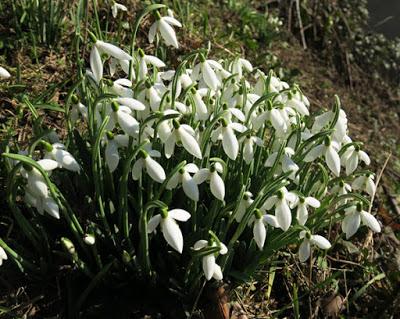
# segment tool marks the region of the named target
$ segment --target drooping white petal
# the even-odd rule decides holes
[[[269,197],[264,203],[262,207],[263,210],[269,210],[277,203],[278,199],[278,197],[274,195],[274,196]]]
[[[57,150],[53,150],[53,154],[57,162],[59,163],[60,167],[62,167],[71,171],[76,172],[80,171],[80,166],[73,156],[68,152],[64,150],[60,149],[55,149]]]
[[[310,256],[311,250],[310,246],[310,242],[306,239],[304,239],[299,248],[299,258],[300,262],[305,262]]]
[[[362,161],[367,165],[370,165],[370,161],[371,162],[369,157],[367,153],[363,151],[359,151],[358,154],[359,152],[359,156]]]
[[[323,236],[317,235],[312,235],[310,241],[315,245],[322,249],[329,249],[331,246],[330,242],[325,238]]]
[[[121,98],[117,98],[116,100],[119,104],[127,106],[133,111],[142,111],[146,109],[145,105],[141,102],[135,99],[127,97],[119,97]]]
[[[200,148],[195,138],[191,135],[183,128],[179,127],[178,129],[179,135],[180,138],[183,146],[189,153],[196,157],[202,160],[202,156]]]
[[[297,219],[299,224],[301,225],[305,225],[306,221],[307,223],[308,215],[308,211],[306,205],[302,204],[299,204],[298,208],[297,206],[296,217]]]
[[[205,168],[202,168],[204,169],[200,169],[193,177],[193,180],[198,184],[200,184],[207,180],[209,178],[210,174],[209,169]]]
[[[147,232],[150,233],[154,232],[154,231],[160,223],[162,218],[160,214],[158,214],[154,216],[149,220],[147,227]]]
[[[193,179],[188,172],[184,172],[183,176],[182,177],[182,186],[185,193],[189,198],[195,201],[198,201],[199,199],[199,192],[198,185]]]
[[[50,171],[56,169],[58,166],[58,162],[51,159],[40,159],[42,160],[38,160],[37,163],[38,164],[46,171]]]
[[[162,232],[165,239],[170,246],[180,253],[182,253],[183,247],[183,238],[182,233],[178,225],[175,221],[174,219],[169,216],[167,217],[162,219],[160,223]]]
[[[168,212],[168,216],[176,220],[185,222],[186,221],[191,218],[190,212],[189,214],[186,210],[180,209],[173,209]]]
[[[103,76],[103,63],[99,52],[96,46],[93,46],[93,47],[90,53],[90,66],[95,80],[98,85]]]
[[[212,194],[218,199],[222,201],[224,200],[225,192],[225,187],[224,183],[222,179],[216,171],[214,171],[214,172],[210,174],[210,189]]]
[[[11,77],[10,73],[4,68],[0,66],[0,79],[9,79],[7,78]]]
[[[338,154],[332,145],[328,147],[327,147],[325,155],[325,157],[327,165],[332,172],[333,172],[335,176],[339,176],[340,174],[340,158]]]
[[[157,30],[158,26],[158,21],[157,21],[153,23],[150,28],[149,31],[148,37],[149,43],[153,43]]]
[[[280,227],[277,219],[276,216],[270,215],[268,214],[263,216],[263,221],[268,224],[276,228],[279,228]]]
[[[325,146],[323,145],[318,145],[312,149],[307,154],[304,159],[305,162],[310,162],[314,161],[314,160],[322,155],[325,149]]]
[[[230,126],[228,126],[222,128],[222,138],[223,136],[222,143],[224,151],[229,158],[233,160],[235,160],[238,154],[239,148],[239,144],[235,134]]]
[[[199,240],[194,244],[193,249],[195,250],[199,250],[207,246],[208,245],[208,241],[206,240]]]
[[[365,189],[368,194],[372,197],[375,194],[376,190],[376,186],[372,178],[370,177],[368,177],[366,183],[366,187]]]
[[[280,228],[285,231],[288,230],[291,224],[292,218],[291,212],[289,207],[285,201],[283,200],[279,200],[276,205],[275,215],[279,224]]]
[[[144,159],[143,158],[139,158],[134,164],[132,168],[132,177],[134,180],[138,180],[142,175],[142,171],[144,163]]]
[[[137,120],[127,113],[120,110],[119,109],[116,113],[118,122],[125,133],[131,136],[136,136],[139,132],[139,124]]]
[[[154,56],[150,55],[145,55],[144,60],[148,63],[149,63],[158,68],[161,68],[166,66],[166,64],[160,59]]]
[[[356,152],[353,152],[347,159],[345,164],[346,170],[346,175],[349,175],[353,173],[356,169],[358,165],[358,156]]]
[[[59,208],[56,202],[50,197],[48,197],[44,199],[43,204],[43,209],[51,216],[57,219],[60,219]]]
[[[208,87],[209,86],[213,91],[217,91],[217,90],[220,84],[220,82],[217,77],[214,71],[211,67],[208,62],[205,62],[201,63],[201,71],[203,75],[204,80]]]
[[[207,255],[202,258],[202,266],[206,279],[209,280],[211,279],[214,273],[215,269],[215,264],[216,266],[215,260],[215,256],[212,254],[208,255]]]
[[[316,198],[312,197],[306,197],[305,199],[305,203],[310,206],[316,208],[320,207],[320,200],[319,202]]]
[[[258,219],[256,219],[253,226],[253,233],[254,239],[259,249],[262,250],[265,242],[266,236],[266,229],[262,218]]]
[[[215,264],[214,268],[214,272],[212,277],[217,280],[222,280],[223,278],[223,274],[220,266],[216,264]]]
[[[381,232],[381,228],[379,223],[373,215],[365,211],[361,211],[361,217],[363,224],[370,228],[373,231],[378,233]]]
[[[342,229],[343,231],[346,235],[346,239],[348,239],[354,235],[357,231],[360,225],[360,214],[356,212],[357,213],[353,213],[346,215],[342,222]]]
[[[99,50],[103,52],[108,54],[113,57],[120,60],[129,60],[129,62],[132,58],[129,54],[123,51],[123,50],[112,44],[104,42],[100,40],[97,40],[95,44]]]
[[[46,183],[40,172],[35,169],[31,169],[33,170],[28,174],[28,183],[27,185],[29,190],[32,194],[37,196],[40,197],[44,197],[44,198],[48,196],[48,188]]]
[[[176,48],[180,47],[179,46],[174,29],[165,21],[165,18],[161,18],[158,22],[159,30],[161,34],[161,35],[165,41],[166,44],[172,46]]]
[[[161,183],[166,179],[166,175],[164,170],[162,166],[157,162],[149,156],[148,156],[144,159],[147,172],[151,178],[155,181],[159,183]]]

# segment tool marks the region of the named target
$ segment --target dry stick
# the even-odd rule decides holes
[[[307,48],[306,40],[305,38],[303,25],[301,16],[300,7],[300,1],[298,0],[296,0],[296,9],[299,22],[300,31],[302,43],[303,45],[303,49],[306,50]]]
[[[376,182],[376,186],[375,191],[371,197],[370,207],[369,208],[368,212],[371,213],[372,207],[377,190],[378,186],[384,171],[385,170],[388,163],[391,157],[392,153],[390,152],[384,163],[382,168],[378,175]]]

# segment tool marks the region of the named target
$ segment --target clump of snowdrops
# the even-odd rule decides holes
[[[0,263],[9,257],[25,272],[42,272],[58,263],[69,263],[92,279],[107,276],[111,272],[126,271],[140,278],[148,278],[170,285],[184,293],[195,292],[206,281],[221,281],[224,277],[247,278],[289,245],[298,244],[298,258],[302,263],[310,258],[312,249],[317,254],[326,254],[335,240],[343,236],[347,239],[353,236],[363,224],[378,233],[381,225],[369,211],[371,196],[375,194],[374,174],[363,168],[371,163],[360,142],[353,142],[348,134],[347,118],[336,96],[333,108],[316,116],[310,115],[308,99],[297,85],[290,86],[276,77],[272,71],[266,74],[241,57],[213,61],[206,50],[194,51],[181,59],[175,70],[151,53],[136,47],[135,36],[143,16],[154,15],[148,35],[149,42],[166,47],[172,52],[180,46],[174,31],[182,25],[164,5],[152,5],[144,10],[136,22],[129,51],[124,51],[122,43],[114,44],[89,31],[91,41],[88,68],[70,91],[65,104],[67,138],[61,141],[53,131],[46,129],[37,132],[28,148],[20,151],[3,153],[8,171],[8,201],[17,223],[30,243],[25,247],[0,240]],[[327,227],[341,223],[342,233],[335,238],[328,238]],[[127,8],[113,6],[113,15],[117,16]],[[1,73],[9,76],[7,71],[0,69]]]

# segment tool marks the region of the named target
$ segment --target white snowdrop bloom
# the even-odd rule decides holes
[[[232,62],[231,67],[231,72],[232,74],[236,74],[235,78],[237,79],[235,80],[240,80],[243,76],[243,70],[244,70],[248,72],[252,72],[253,70],[253,68],[250,62],[246,59],[241,58],[237,58]]]
[[[300,115],[307,116],[309,115],[309,111],[305,103],[295,95],[289,93],[286,101],[285,104],[288,107],[290,107],[298,112]]]
[[[103,62],[100,55],[98,48],[94,45],[90,53],[90,66],[93,77],[96,83],[99,84],[99,83],[103,76]]]
[[[239,203],[235,217],[235,220],[239,223],[240,223],[246,212],[246,211],[250,206],[253,202],[254,200],[252,199],[253,195],[251,192],[247,191],[246,191],[243,196]]]
[[[333,173],[337,178],[340,174],[340,158],[338,154],[339,146],[337,142],[329,140],[331,139],[326,137],[324,144],[318,145],[311,149],[307,154],[304,159],[305,162],[311,162],[320,157],[323,156],[325,157],[325,160],[328,167]]]
[[[174,119],[173,123],[173,127],[171,131],[167,133],[167,138],[165,141],[165,157],[170,158],[174,152],[175,146],[177,142],[181,141],[182,145],[186,150],[189,153],[197,158],[201,159],[202,157],[200,147],[197,140],[194,138],[195,134],[193,128],[188,125],[184,124],[178,124],[180,123]]]
[[[166,45],[171,46],[178,48],[179,46],[176,36],[176,34],[172,26],[178,27],[182,27],[181,23],[178,20],[171,16],[161,17],[157,11],[156,16],[156,21],[152,25],[149,30],[148,39],[150,43],[153,43],[156,33],[159,32]]]
[[[154,232],[159,224],[164,237],[164,238],[171,247],[180,253],[182,253],[183,249],[183,238],[182,233],[176,221],[187,221],[191,216],[188,212],[182,209],[173,209],[167,212],[167,209],[163,209],[160,214],[155,215],[149,220],[147,229],[148,233]]]
[[[255,152],[255,145],[259,146],[263,146],[263,140],[260,138],[256,136],[252,136],[248,134],[244,137],[243,142],[243,157],[246,163],[249,164],[253,161]]]
[[[207,95],[207,89],[201,89],[195,90],[197,89],[193,88],[190,90],[192,95],[195,106],[196,112],[196,118],[199,120],[204,121],[208,119],[210,115],[206,105],[203,100],[203,97]]]
[[[61,143],[55,143],[51,145],[47,143],[46,144],[46,152],[44,158],[48,159],[52,159],[56,161],[58,163],[58,167],[60,168],[64,168],[71,171],[75,172],[79,172],[81,168],[77,161],[75,159],[69,152],[65,150],[65,146]]]
[[[115,170],[118,166],[120,158],[118,149],[121,147],[128,147],[129,137],[128,135],[115,135],[110,132],[107,132],[107,135],[105,151],[105,157],[106,163],[111,173],[115,171]]]
[[[288,83],[285,82],[280,80],[279,78],[273,75],[272,74],[271,79],[269,85],[269,91],[272,92],[278,93],[283,90],[286,89],[290,88],[289,87]]]
[[[132,110],[128,107],[120,106],[119,104],[114,101],[113,101],[111,107],[112,105],[113,116],[113,120],[118,123],[123,131],[130,136],[134,137],[135,135],[136,137],[139,132],[139,123],[135,118],[130,115],[131,111]]]
[[[11,77],[10,73],[4,68],[0,66],[0,79],[7,79]]]
[[[217,91],[220,86],[221,86],[221,82],[217,75],[216,76],[215,70],[219,70],[223,69],[222,65],[218,62],[213,60],[207,60],[200,54],[200,62],[193,69],[191,76],[192,80],[195,81],[201,78],[207,86],[213,91]]]
[[[292,220],[292,216],[290,208],[290,205],[297,201],[297,195],[289,191],[284,187],[278,191],[277,195],[272,196],[266,200],[261,208],[261,210],[265,212],[275,206],[275,216],[278,224],[280,228],[284,231],[288,230],[291,224]]]
[[[27,179],[27,188],[31,194],[38,197],[42,197],[46,198],[49,194],[48,188],[44,178],[41,174],[36,168],[28,167],[23,167],[21,170],[21,175]],[[58,167],[58,162],[50,159],[43,159],[36,162],[42,167],[42,169],[48,172],[53,170]]]
[[[332,135],[332,140],[336,141],[337,143],[341,143],[345,137],[347,133],[348,123],[346,114],[344,110],[340,109],[338,119],[336,124],[334,127],[334,131]],[[313,125],[311,129],[312,133],[316,133],[327,127],[330,124],[334,117],[334,111],[328,111],[316,117]]]
[[[275,129],[278,136],[282,136],[287,131],[290,124],[286,114],[280,110],[271,106],[267,110],[263,112],[257,117],[253,118],[252,123],[255,130],[259,130],[266,122],[270,122],[273,128]]]
[[[73,101],[72,108],[71,106],[70,116],[72,123],[74,123],[81,117],[85,120],[89,119],[88,118],[88,111],[87,107],[77,100]]]
[[[289,147],[285,147],[283,156],[281,162],[282,172],[286,173],[290,171],[292,172],[290,176],[288,177],[294,180],[296,175],[296,174],[299,169],[299,166],[290,158],[294,155],[294,151],[293,149]],[[274,164],[277,158],[278,154],[278,152],[273,152],[267,159],[264,165],[267,167],[272,167]]]
[[[118,11],[122,11],[126,12],[127,11],[127,7],[123,5],[116,2],[113,2],[113,4],[111,8],[112,10],[112,15],[115,19],[118,13]]]
[[[83,238],[83,240],[87,245],[91,246],[95,244],[95,236],[92,234],[85,234]]]
[[[237,158],[239,150],[239,143],[236,136],[234,132],[235,131],[242,133],[246,131],[246,127],[242,124],[228,121],[225,119],[221,119],[220,124],[222,124],[211,133],[211,139],[214,143],[218,140],[222,140],[222,144],[224,152],[230,159],[234,160]]]
[[[53,198],[49,196],[45,197],[35,195],[31,193],[31,189],[27,187],[25,190],[24,200],[27,205],[30,206],[35,207],[40,214],[47,213],[51,216],[57,219],[60,219],[59,208],[57,204]]]
[[[157,68],[162,68],[166,66],[164,62],[158,58],[154,56],[150,55],[146,55],[142,49],[139,49],[138,54],[138,59],[139,73],[138,78],[139,80],[143,80],[147,78],[148,72],[148,65],[150,65]]]
[[[351,185],[354,190],[359,190],[367,192],[371,197],[373,196],[376,191],[376,186],[374,182],[374,175],[370,174],[366,174],[368,175],[359,176],[353,181],[352,185]]]
[[[296,217],[298,222],[300,225],[304,225],[307,221],[308,217],[308,210],[307,206],[312,206],[310,207],[316,208],[320,207],[320,203],[316,198],[312,197],[300,197],[296,203],[293,207],[293,208],[297,207],[296,213]]]
[[[367,212],[362,209],[362,205],[358,203],[358,204],[350,207],[345,210],[345,216],[342,222],[342,230],[346,235],[346,239],[348,239],[354,235],[357,231],[359,227],[361,222],[368,227],[373,231],[379,233],[381,230],[380,224],[373,215]]]
[[[194,178],[193,178],[191,174],[195,174],[199,171],[198,166],[192,163],[187,164],[172,176],[168,182],[166,188],[170,190],[174,189],[180,184],[181,184],[185,194],[191,199],[195,201],[199,201],[199,192],[198,185]]]
[[[131,88],[132,88],[132,82],[127,79],[119,79],[115,81],[114,81],[112,86],[110,89],[111,93],[113,93],[121,97],[133,97],[133,92]]]
[[[228,250],[226,246],[222,243],[217,244],[214,240],[211,244],[206,240],[198,240],[194,245],[193,250],[200,250],[207,247],[218,247],[219,244],[220,250],[216,253],[212,253],[203,257],[202,260],[202,265],[203,271],[207,280],[211,280],[211,278],[218,280],[222,280],[223,276],[221,268],[216,262],[216,255],[220,254],[222,255],[226,254]]]
[[[0,267],[3,263],[3,261],[8,259],[8,257],[5,251],[1,246],[0,248]]]
[[[155,157],[161,157],[161,153],[155,150],[151,149],[147,151],[142,150],[139,155],[140,157],[134,164],[132,170],[132,176],[134,180],[138,180],[142,174],[142,170],[145,169],[148,175],[156,182],[161,183],[166,179],[166,175],[164,170],[162,166],[152,158]]]
[[[119,104],[120,105],[126,106],[132,111],[142,111],[146,109],[146,107],[143,103],[136,99],[129,97],[120,97],[113,100]]]
[[[262,214],[260,210],[256,209],[255,211],[254,209],[253,215],[249,221],[249,224],[253,224],[253,238],[257,245],[260,250],[262,250],[263,249],[266,238],[266,231],[267,233],[264,216]]]
[[[352,191],[352,188],[350,184],[343,182],[345,181],[341,181],[331,189],[331,192],[332,194],[345,195]],[[347,202],[347,199],[343,200],[346,202]]]
[[[112,44],[104,42],[100,40],[96,40],[95,45],[97,48],[101,53],[105,53],[116,59],[121,60],[125,60],[129,61],[133,58],[127,53],[118,47]]]
[[[225,196],[225,185],[223,180],[219,174],[223,174],[223,168],[220,163],[216,162],[209,168],[202,168],[195,174],[193,178],[196,183],[200,184],[206,181],[210,181],[210,189],[212,194],[219,200],[223,201]]]
[[[331,244],[330,243],[327,239],[322,236],[318,235],[312,235],[304,230],[300,232],[300,239],[304,239],[300,245],[298,255],[299,253],[299,258],[300,262],[305,262],[310,257],[311,251],[311,244],[316,246],[321,249],[327,250],[327,249],[331,248]]]
[[[344,167],[345,165],[346,171],[346,175],[350,175],[351,174],[355,171],[359,164],[360,159],[362,161],[367,165],[371,164],[370,163],[370,159],[366,152],[360,150],[359,146],[351,146],[346,149],[346,150],[341,157],[341,162]]]

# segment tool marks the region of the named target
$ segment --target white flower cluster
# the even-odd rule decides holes
[[[316,117],[313,123],[309,110],[310,102],[297,85],[291,86],[270,72],[266,74],[260,70],[255,70],[248,60],[238,57],[231,61],[207,59],[204,52],[193,53],[176,69],[167,69],[166,63],[138,48],[130,55],[117,46],[98,40],[92,36],[94,44],[90,54],[90,67],[86,77],[95,96],[107,94],[110,98],[94,99],[97,104],[84,106],[85,99],[74,98],[70,118],[73,123],[80,120],[97,130],[104,124],[105,128],[101,137],[105,164],[112,174],[120,169],[120,159],[132,149],[138,149],[130,169],[134,181],[148,180],[154,182],[153,186],[173,191],[181,187],[188,204],[186,208],[164,208],[148,220],[147,233],[155,233],[159,226],[167,243],[177,252],[183,253],[185,239],[177,222],[187,222],[196,212],[196,220],[202,219],[192,207],[209,207],[216,202],[221,209],[228,207],[227,214],[233,223],[227,224],[238,232],[243,225],[252,227],[254,241],[260,251],[264,249],[268,227],[280,229],[285,232],[295,228],[302,241],[299,251],[300,261],[309,259],[311,244],[323,249],[331,248],[329,241],[321,236],[310,234],[314,229],[315,217],[323,209],[322,204],[326,198],[330,202],[338,199],[333,206],[339,216],[346,207],[345,216],[339,218],[347,238],[353,236],[362,222],[376,232],[380,231],[379,223],[372,215],[362,209],[361,201],[349,195],[356,191],[373,195],[375,188],[372,173],[355,171],[362,161],[367,166],[370,161],[368,155],[360,149],[360,144],[349,139],[346,113],[339,107]],[[26,198],[27,203],[58,218],[58,211],[38,170],[25,168],[21,174],[27,179]],[[206,279],[222,279],[223,270],[216,262],[216,256],[229,253],[228,248],[215,236],[207,240],[198,240],[192,249],[202,254],[202,266]],[[163,18],[157,11],[156,22],[150,27],[149,42],[158,34],[167,46],[179,47],[173,26],[181,26],[171,13]],[[37,162],[48,172],[60,166],[78,172],[79,166],[61,146],[53,145],[44,159]],[[104,63],[110,58],[110,76],[124,73],[128,76],[111,80],[104,78]],[[183,159],[186,163],[177,170],[172,171]],[[215,229],[203,229],[201,233],[208,232]],[[115,12],[123,7],[113,7]]]

